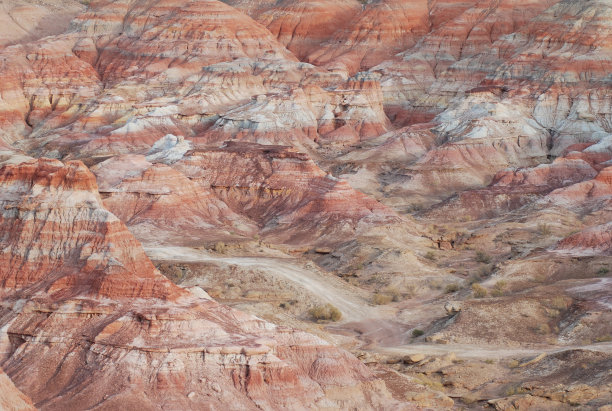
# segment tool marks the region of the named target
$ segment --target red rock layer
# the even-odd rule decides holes
[[[554,3],[531,0],[510,0],[494,1],[490,0],[462,1],[444,0],[431,3],[429,14],[431,31],[424,36],[415,47],[406,50],[393,61],[386,62],[372,69],[383,74],[383,88],[388,112],[396,124],[416,123],[430,120],[444,108],[457,93],[464,92],[476,86],[501,63],[497,54],[489,52],[496,41],[503,36],[521,29],[533,18]]]
[[[47,130],[64,125],[78,113],[80,106],[90,98],[100,92],[101,86],[96,71],[86,62],[71,52],[75,40],[68,37],[58,37],[47,41],[8,47],[0,52],[0,58],[2,65],[3,80],[0,84],[0,123],[3,129],[0,138],[11,143],[31,132],[41,132],[40,128],[44,125]]]
[[[93,5],[93,15],[83,16],[85,29],[99,18],[119,20],[123,19],[121,33],[107,44],[101,52],[98,66],[104,80],[108,82],[112,82],[136,76],[148,78],[158,75],[168,76],[168,68],[175,68],[174,75],[185,78],[190,74],[199,73],[202,67],[246,57],[252,58],[261,57],[290,60],[296,60],[287,50],[274,39],[270,32],[247,16],[219,1],[209,0],[188,3],[178,0],[168,0],[154,4],[148,2],[130,7],[126,14],[120,4],[130,5],[128,0],[114,2],[113,8],[118,12],[110,18],[105,4],[97,3]]]
[[[398,53],[416,44],[417,40],[428,31],[429,25],[428,18],[429,14],[428,3],[422,0],[408,2],[399,0],[385,0],[365,6],[363,11],[355,18],[355,22],[347,27],[339,30],[329,42],[309,55],[306,60],[314,64],[323,65],[328,68],[347,72],[352,74],[361,70],[365,70]]]
[[[565,204],[578,204],[590,201],[612,200],[612,167],[607,167],[600,172],[594,179],[586,181],[553,191],[547,198],[550,202]]]
[[[137,238],[148,245],[155,244],[188,244],[200,246],[204,240],[218,240],[228,236],[230,232],[249,235],[254,234],[256,227],[254,223],[234,212],[208,189],[190,180],[186,176],[164,164],[152,164],[145,160],[144,156],[127,155],[112,158],[95,166],[92,170],[96,174],[100,193],[104,196],[103,205],[126,224]]]
[[[605,255],[612,256],[612,223],[608,223],[588,228],[576,234],[570,236],[562,240],[556,248],[558,251],[567,252],[580,255]]]
[[[306,155],[285,147],[260,145],[248,143],[228,142],[224,148],[207,151],[198,151],[178,162],[173,166],[192,179],[212,188],[222,200],[235,211],[259,222],[263,229],[262,233],[271,236],[277,241],[305,244],[322,239],[322,235],[334,233],[327,241],[347,239],[339,233],[352,233],[359,224],[382,224],[401,221],[396,215],[380,203],[352,189],[347,182],[326,174]]]
[[[533,202],[559,187],[566,187],[594,177],[597,173],[589,164],[582,160],[574,160],[561,158],[556,160],[551,164],[543,164],[533,168],[514,170],[505,170],[498,173],[491,184],[483,189],[465,191],[458,194],[458,196],[427,214],[431,216],[452,215],[448,212],[454,212],[458,219],[467,216],[474,218],[491,218]]]
[[[81,162],[70,162],[65,165],[56,160],[40,159],[16,165],[8,165],[0,169],[0,199],[3,209],[0,219],[0,231],[10,235],[4,238],[0,259],[0,285],[5,288],[34,287],[43,291],[64,293],[66,288],[72,287],[84,295],[132,297],[174,298],[182,294],[179,290],[159,281],[160,275],[141,249],[139,244],[116,217],[102,208],[102,202],[97,191],[96,179]]]
[[[230,406],[241,409],[305,409],[311,407],[362,407],[374,409],[396,407],[384,388],[357,359],[311,335],[277,327],[209,300],[202,300],[177,287],[155,270],[138,243],[119,220],[102,207],[94,176],[81,163],[42,159],[0,169],[0,200],[2,204],[0,250],[0,330],[0,364],[19,389],[29,396],[38,407],[51,410],[102,408],[107,409],[210,409]]]
[[[361,4],[354,0],[317,0],[303,1],[289,0],[274,5],[256,16],[257,21],[266,26],[273,35],[302,61],[310,54],[317,51],[325,41],[331,41],[334,34],[339,30],[346,29],[354,20],[362,8]]]

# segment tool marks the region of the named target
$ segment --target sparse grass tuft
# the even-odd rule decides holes
[[[512,369],[519,367],[520,363],[518,360],[514,359],[508,363],[508,367]]]
[[[384,292],[385,294],[390,296],[391,297],[393,302],[396,302],[401,300],[402,299],[402,295],[398,289],[392,286],[390,286],[386,288],[385,287]]]
[[[434,252],[433,251],[429,251],[425,254],[424,258],[425,258],[431,261],[436,261],[436,256]]]
[[[444,386],[440,382],[433,379],[424,374],[416,374],[414,377],[417,381],[423,385],[433,389],[442,390]]]

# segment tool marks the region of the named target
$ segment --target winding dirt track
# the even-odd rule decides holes
[[[579,346],[571,346],[531,348],[484,347],[480,345],[462,344],[413,344],[394,347],[379,347],[375,350],[382,353],[399,355],[422,354],[429,356],[441,356],[452,352],[458,357],[464,358],[485,359],[491,359],[516,358],[536,356],[543,353],[548,355],[569,350],[578,349],[609,353],[612,353],[612,342]]]
[[[389,313],[383,313],[384,307],[370,306],[363,291],[351,286],[337,277],[305,268],[297,259],[273,257],[221,257],[203,250],[186,247],[145,247],[146,254],[153,260],[174,262],[205,262],[223,265],[237,265],[244,268],[259,270],[292,282],[308,292],[338,307],[343,315],[342,324],[358,327],[360,322],[363,328],[361,338],[365,342],[376,342],[393,340],[394,332],[401,340],[400,332],[389,320]],[[612,342],[581,346],[545,347],[538,348],[484,347],[480,345],[460,344],[409,344],[382,346],[376,343],[366,349],[388,355],[424,354],[428,356],[442,356],[453,352],[459,358],[490,359],[517,358],[535,357],[541,354],[551,354],[573,349],[581,349],[612,353]],[[342,329],[343,325],[332,327]],[[385,338],[376,338],[385,334]]]
[[[368,320],[382,317],[381,308],[370,306],[363,292],[332,275],[326,275],[318,271],[306,269],[296,260],[290,258],[260,257],[219,257],[202,250],[185,247],[145,247],[145,251],[150,258],[154,260],[189,262],[209,262],[227,265],[235,265],[245,268],[260,270],[277,277],[290,281],[304,289],[308,292],[337,307],[343,313],[343,322],[352,322]]]

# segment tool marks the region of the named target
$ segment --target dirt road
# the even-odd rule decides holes
[[[206,262],[225,265],[236,265],[243,268],[256,269],[292,282],[319,298],[336,306],[343,313],[343,322],[352,322],[383,317],[381,311],[386,308],[371,306],[367,300],[364,292],[350,285],[333,275],[327,275],[315,269],[308,269],[296,259],[289,258],[261,257],[221,257],[203,250],[186,247],[145,247],[145,251],[150,258],[157,261]]]

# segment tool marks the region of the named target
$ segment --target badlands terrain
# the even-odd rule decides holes
[[[0,410],[302,410],[612,410],[612,4],[611,0],[4,0],[0,7]]]

